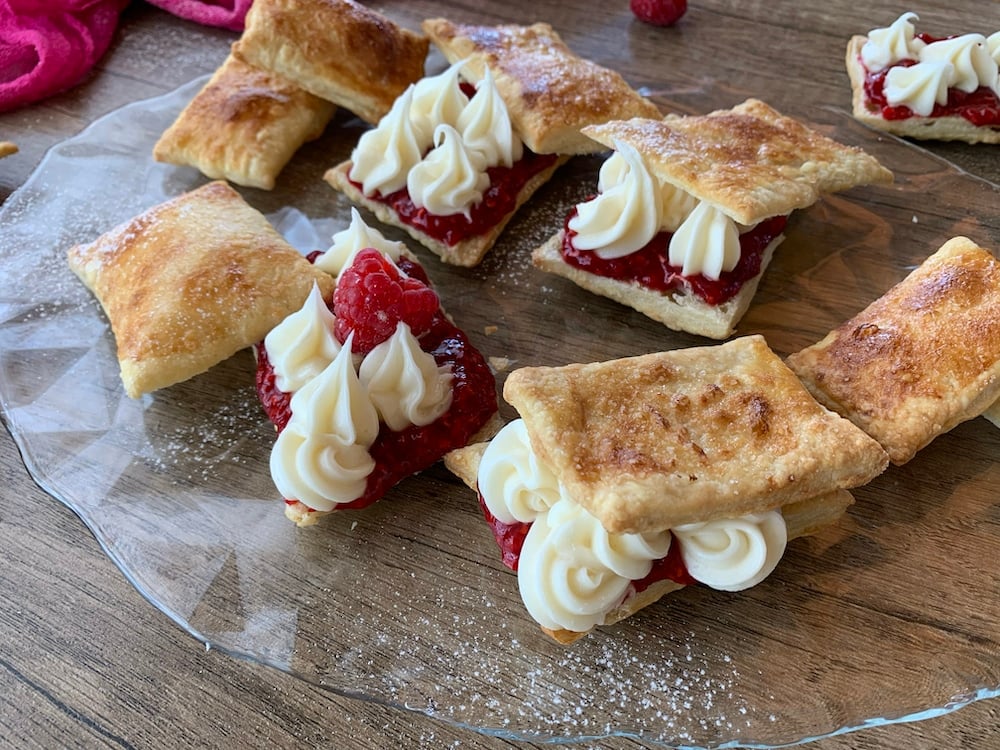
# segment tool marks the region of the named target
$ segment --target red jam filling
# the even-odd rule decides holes
[[[390,206],[404,223],[449,246],[453,246],[466,239],[485,234],[516,210],[518,194],[531,179],[551,166],[557,159],[556,155],[549,154],[539,155],[525,149],[523,157],[510,167],[499,165],[487,169],[490,183],[481,201],[470,208],[468,219],[462,212],[449,215],[437,215],[429,213],[426,208],[418,208],[413,202],[405,186],[394,192],[383,195],[377,191],[365,198]],[[362,185],[351,180],[351,184],[363,193]]]
[[[634,282],[650,290],[665,293],[680,287],[686,288],[710,305],[722,304],[737,294],[745,283],[760,274],[763,252],[783,231],[787,223],[788,216],[777,216],[764,220],[749,231],[740,235],[741,256],[735,268],[730,271],[724,271],[716,281],[701,275],[683,276],[680,267],[669,264],[668,248],[672,233],[663,231],[654,236],[650,242],[634,253],[615,259],[601,259],[594,251],[576,249],[572,239],[578,234],[569,228],[569,222],[578,214],[575,207],[566,218],[561,253],[563,258],[568,264],[599,276]]]
[[[490,511],[480,493],[479,498],[480,506],[485,518],[493,533],[501,552],[503,565],[517,572],[519,558],[524,541],[531,524],[519,522],[508,524],[496,518]],[[687,571],[680,552],[680,546],[674,538],[665,557],[655,561],[649,573],[644,578],[631,582],[636,594],[661,580],[670,580],[682,585],[692,585],[698,583]]]
[[[1000,98],[991,88],[981,86],[974,91],[967,93],[955,88],[949,88],[947,103],[935,105],[929,117],[960,116],[976,126],[981,127],[1000,126]],[[913,110],[905,106],[890,106],[884,92],[886,74],[892,67],[908,67],[916,64],[917,60],[904,60],[876,73],[866,71],[864,87],[867,100],[880,111],[882,117],[887,120],[903,120],[914,116]],[[921,39],[928,44],[940,40],[925,34],[916,34]]]
[[[335,510],[363,508],[378,500],[393,486],[403,479],[434,464],[448,451],[464,446],[497,410],[496,394],[494,377],[481,353],[470,343],[464,332],[448,321],[443,311],[439,310],[429,329],[419,340],[422,350],[431,354],[439,366],[450,365],[452,374],[452,403],[448,410],[433,423],[423,426],[413,425],[397,433],[381,423],[379,433],[369,452],[376,466],[368,477],[364,494],[354,501],[336,505]],[[291,418],[290,402],[291,394],[280,391],[276,386],[274,370],[268,359],[265,347],[258,345],[256,383],[258,395],[267,415],[280,433]],[[396,265],[408,275],[427,282],[427,277],[422,267],[403,257]],[[294,505],[298,500],[286,499],[286,503]]]

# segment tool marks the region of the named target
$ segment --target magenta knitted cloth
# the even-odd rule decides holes
[[[0,112],[10,110],[42,99],[79,83],[106,51],[112,39],[121,12],[130,0],[0,0]],[[200,23],[240,31],[252,0],[150,0],[154,4],[180,17]]]

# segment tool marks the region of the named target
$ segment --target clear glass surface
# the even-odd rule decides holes
[[[65,251],[155,204],[205,181],[195,171],[153,163],[151,145],[200,85],[194,81],[174,93],[119,109],[56,148],[0,211],[0,394],[3,416],[36,482],[79,514],[123,572],[149,600],[204,643],[280,668],[333,691],[421,712],[490,734],[535,740],[630,736],[665,745],[781,744],[883,721],[928,716],[1000,692],[999,601],[995,560],[1000,538],[998,506],[1000,432],[980,417],[940,437],[905,467],[894,467],[855,494],[857,502],[839,525],[791,545],[777,571],[761,585],[737,595],[690,587],[568,648],[549,641],[529,619],[470,491],[439,466],[399,484],[387,498],[365,511],[336,513],[313,529],[299,530],[286,521],[266,463],[275,436],[254,396],[252,355],[244,351],[201,376],[135,401],[122,394],[111,331],[96,301],[65,265]],[[824,132],[873,152],[898,175],[894,186],[851,190],[797,213],[738,333],[762,333],[781,355],[805,347],[885,291],[949,237],[963,233],[987,246],[1000,247],[996,189],[911,146],[867,131],[841,113],[820,110],[813,121]],[[449,312],[497,367],[498,385],[511,367],[604,359],[705,343],[531,268],[529,251],[558,229],[567,209],[595,188],[598,158],[572,160],[519,214],[479,269],[449,268],[416,247]],[[349,203],[322,182],[322,171],[348,156],[363,124],[340,115],[323,139],[303,147],[273,192],[241,191],[305,249],[322,248],[349,220]],[[667,107],[701,112],[734,96],[704,88],[659,101]]]

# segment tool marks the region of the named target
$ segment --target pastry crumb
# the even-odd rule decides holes
[[[505,372],[510,368],[511,360],[506,357],[489,357],[489,362],[492,368],[497,372]]]
[[[488,325],[484,327],[484,333],[486,336],[490,336],[498,331],[498,326],[494,325]]]

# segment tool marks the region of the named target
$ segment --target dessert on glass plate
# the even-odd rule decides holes
[[[582,287],[631,307],[673,329],[717,339],[727,338],[748,308],[782,235],[790,212],[812,205],[821,195],[865,184],[891,182],[892,174],[863,150],[837,143],[758,100],[750,99],[734,107],[701,116],[669,116],[661,120],[634,119],[584,127],[583,133],[613,151],[600,170],[596,196],[576,206],[567,217],[563,228],[533,252],[533,263],[541,269],[567,278]]]
[[[820,402],[852,421],[881,444],[895,464],[904,464],[937,436],[991,408],[988,417],[996,420],[1000,390],[1000,261],[966,237],[954,237],[947,242],[891,290],[815,344],[787,357],[787,363]]]
[[[914,22],[919,19],[916,13],[906,12],[888,27],[871,30],[866,36],[856,35],[849,41],[846,54],[846,66],[851,80],[853,114],[858,120],[878,129],[899,135],[920,139],[957,140],[972,143],[1000,143],[1000,81],[997,76],[1000,59],[1000,31],[993,30],[989,37],[981,33],[962,33],[950,28],[946,37],[936,37],[915,31]]]
[[[759,335],[712,345],[589,364],[524,368],[510,373],[503,395],[520,413],[488,443],[474,444],[446,455],[445,464],[479,494],[482,509],[501,549],[504,564],[517,572],[518,586],[528,612],[552,638],[571,644],[595,627],[620,621],[666,594],[694,582],[733,592],[756,585],[770,574],[782,556],[787,540],[814,532],[838,519],[853,500],[847,489],[865,484],[884,470],[889,458],[877,442],[847,420],[821,406]]]
[[[382,222],[398,226],[448,263],[464,266],[477,266],[517,210],[570,155],[598,151],[601,146],[580,134],[583,125],[636,116],[659,117],[656,107],[632,89],[620,75],[575,55],[548,24],[489,26],[455,24],[444,19],[428,19],[421,26],[451,64],[444,72],[423,79],[404,91],[374,129],[363,134],[349,159],[326,172],[325,180],[356,203],[370,209]]]
[[[286,516],[302,527],[335,510],[362,508],[381,498],[396,483],[438,461],[447,452],[488,436],[497,407],[495,379],[482,355],[445,314],[424,270],[403,243],[389,241],[352,210],[351,225],[335,235],[328,251],[312,255],[315,266],[336,276],[336,289],[327,297],[315,286],[303,306],[280,322],[255,349],[257,356],[256,384],[260,400],[279,434],[270,457],[271,475],[286,504]]]

